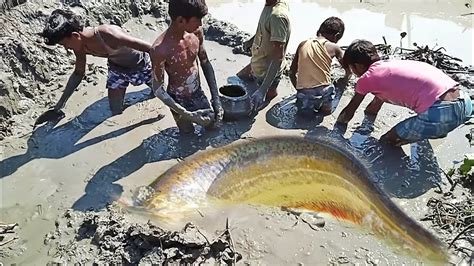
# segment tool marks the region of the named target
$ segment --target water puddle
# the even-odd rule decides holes
[[[314,36],[322,21],[331,16],[338,16],[344,20],[346,27],[346,32],[340,41],[340,45],[348,45],[354,39],[367,39],[375,43],[383,43],[383,35],[386,39],[388,44],[395,46],[400,46],[400,32],[407,32],[407,37],[402,40],[401,45],[406,48],[413,48],[413,43],[430,46],[445,47],[447,53],[463,60],[465,64],[472,64],[474,60],[472,52],[473,42],[472,35],[473,15],[464,15],[473,11],[464,5],[466,1],[451,2],[446,0],[435,0],[399,1],[395,3],[387,0],[370,1],[370,3],[357,1],[317,1],[289,0],[292,30],[289,47],[289,52],[294,53],[298,44],[309,37]],[[214,17],[231,22],[243,30],[253,34],[256,29],[260,13],[264,4],[265,0],[209,0],[209,10]]]

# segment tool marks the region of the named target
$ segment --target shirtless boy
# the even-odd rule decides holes
[[[158,37],[154,43],[150,52],[153,68],[153,93],[170,108],[180,132],[185,133],[194,132],[193,122],[207,127],[221,121],[223,116],[223,111],[219,97],[214,72],[204,47],[204,38],[201,20],[207,13],[207,7],[204,0],[169,0],[169,14],[172,21],[167,30]],[[212,109],[201,87],[197,57],[211,92]],[[165,70],[168,76],[168,85],[165,85],[164,76]]]
[[[76,57],[75,65],[75,69],[68,81],[62,96],[54,108],[58,114],[72,94],[79,85],[85,74],[86,64],[86,55],[108,58],[108,76],[106,86],[108,91],[109,105],[111,110],[114,115],[122,113],[123,109],[123,102],[126,89],[130,83],[136,85],[146,84],[151,85],[151,64],[148,53],[151,47],[151,44],[129,35],[118,26],[110,25],[102,25],[92,28],[84,28],[81,18],[69,10],[64,10],[58,9],[53,11],[51,15],[48,19],[42,34],[45,39],[47,45],[52,45],[59,44],[73,51]]]

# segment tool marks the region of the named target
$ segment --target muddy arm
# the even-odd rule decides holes
[[[217,86],[214,69],[213,69],[212,65],[208,59],[207,53],[204,46],[204,41],[202,29],[197,32],[200,42],[199,50],[198,54],[202,69],[207,82],[210,89],[212,106],[214,110],[215,114],[216,122],[222,121],[224,112],[220,99]]]
[[[158,82],[153,78],[153,84],[152,88],[155,95],[158,98],[169,107],[169,108],[180,116],[188,120],[206,127],[208,125],[212,122],[210,115],[211,110],[209,109],[203,110],[199,110],[194,112],[190,112],[180,105],[164,90],[164,86]]]
[[[189,116],[188,111],[183,107],[176,102],[166,91],[166,86],[164,81],[164,77],[165,61],[163,57],[157,51],[152,49],[150,55],[151,53],[151,59],[153,67],[153,71],[152,88],[154,95],[158,98],[170,108],[174,112],[181,116]]]
[[[262,83],[262,84],[258,90],[265,94],[267,93],[274,80],[278,74],[281,68],[281,65],[284,59],[284,45],[286,44],[279,42],[273,42],[272,58],[264,79]]]
[[[258,110],[262,104],[268,91],[270,88],[274,80],[277,76],[281,68],[281,65],[283,61],[284,55],[284,43],[277,42],[273,42],[273,49],[272,58],[269,66],[263,81],[260,87],[256,90],[252,96],[252,109],[254,112]]]
[[[270,63],[267,70],[262,84],[252,96],[252,108],[254,112],[258,110],[261,106],[265,97],[273,82],[276,77],[279,73],[285,56],[285,52],[286,44],[289,38],[290,32],[290,26],[288,18],[284,16],[272,15],[270,18],[269,27],[270,25],[270,40],[272,44],[272,49],[270,57]]]
[[[291,82],[295,89],[297,88],[297,78],[298,68],[299,52],[302,46],[303,44],[304,46],[305,41],[304,41],[300,43],[295,53],[292,63],[290,67],[290,75],[289,75]]]
[[[255,35],[253,36],[248,40],[244,42],[243,41],[242,47],[243,45],[243,49],[245,52],[249,52],[250,51],[254,41],[255,37]]]
[[[337,81],[337,85],[341,87],[346,87],[348,83],[349,79],[351,75],[351,71],[348,65],[345,64],[343,60],[344,52],[339,46],[335,45],[335,55],[337,59],[341,65],[344,69],[345,70],[345,74],[343,78],[342,78]]]
[[[83,78],[85,74],[86,57],[86,53],[75,53],[76,57],[75,69],[68,81],[64,90],[64,91],[57,104],[55,105],[54,110],[57,111],[61,110],[65,105],[68,100],[75,90],[79,85]]]
[[[384,102],[385,101],[383,101],[376,97],[374,97],[374,98],[369,104],[366,108],[364,112],[366,115],[377,116],[377,115],[381,108]]]
[[[356,93],[353,97],[349,103],[343,110],[340,114],[337,120],[338,123],[347,124],[353,117],[355,113],[355,112],[362,102],[365,96],[361,94]]]

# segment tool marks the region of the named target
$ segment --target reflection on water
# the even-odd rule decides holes
[[[340,42],[341,45],[347,45],[353,40],[359,38],[367,39],[375,43],[382,43],[384,35],[389,45],[400,46],[400,33],[404,31],[408,33],[407,37],[402,40],[403,47],[412,47],[413,43],[443,46],[447,49],[447,53],[460,58],[467,64],[473,64],[472,45],[473,47],[472,34],[473,16],[461,16],[462,14],[471,13],[472,9],[465,7],[465,1],[430,0],[432,1],[398,1],[394,3],[386,0],[370,1],[335,1],[313,1],[289,0],[292,26],[292,34],[289,46],[289,52],[294,53],[299,42],[309,37],[314,36],[321,22],[328,17],[337,16],[343,19],[346,25],[346,31]],[[232,0],[208,0],[210,12],[216,18],[229,21],[235,24],[240,28],[251,33],[255,32],[259,16],[265,1],[261,0],[240,1]]]

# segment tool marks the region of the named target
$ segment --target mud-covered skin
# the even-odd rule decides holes
[[[397,248],[405,251],[418,258],[430,261],[444,262],[447,260],[443,246],[436,238],[401,211],[383,192],[372,183],[373,177],[362,162],[345,149],[319,140],[311,140],[295,137],[273,137],[235,144],[194,155],[167,171],[150,185],[156,191],[142,205],[156,214],[166,218],[179,216],[191,210],[204,207],[212,203],[254,203],[275,206],[282,206],[330,213],[336,217],[362,225],[393,244]]]

